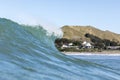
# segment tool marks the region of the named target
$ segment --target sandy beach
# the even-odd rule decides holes
[[[108,56],[106,55],[111,56],[120,56],[120,50],[111,50],[109,51],[96,52],[61,52],[67,55],[102,55],[100,56],[104,55]]]

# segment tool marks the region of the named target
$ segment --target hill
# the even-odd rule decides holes
[[[63,38],[65,38],[75,40],[80,40],[84,41],[82,40],[90,41],[92,40],[84,35],[89,34],[97,37],[103,40],[103,39],[112,41],[117,42],[119,42],[120,44],[120,34],[114,33],[110,31],[106,30],[107,31],[103,31],[94,27],[90,26],[63,26],[62,28],[63,34]]]

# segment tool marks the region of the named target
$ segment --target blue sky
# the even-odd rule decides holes
[[[60,27],[64,25],[91,25],[100,29],[105,30],[109,30],[120,34],[120,29],[119,31],[120,23],[120,0],[0,0],[0,17],[11,19],[20,23],[31,24],[44,24],[52,28],[53,26],[58,27]]]

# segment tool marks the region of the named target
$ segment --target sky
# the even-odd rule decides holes
[[[7,18],[22,24],[29,24],[31,25],[40,24],[44,26],[47,26],[52,29],[54,27],[59,28],[65,25],[80,25],[84,26],[89,25],[93,26],[102,30],[108,30],[120,34],[120,28],[119,30],[120,24],[120,0],[0,0],[0,17],[5,18]]]

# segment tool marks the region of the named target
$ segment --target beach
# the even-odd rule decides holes
[[[120,50],[105,50],[101,52],[61,52],[67,55],[101,55],[102,57],[102,55],[115,56],[120,56]]]

